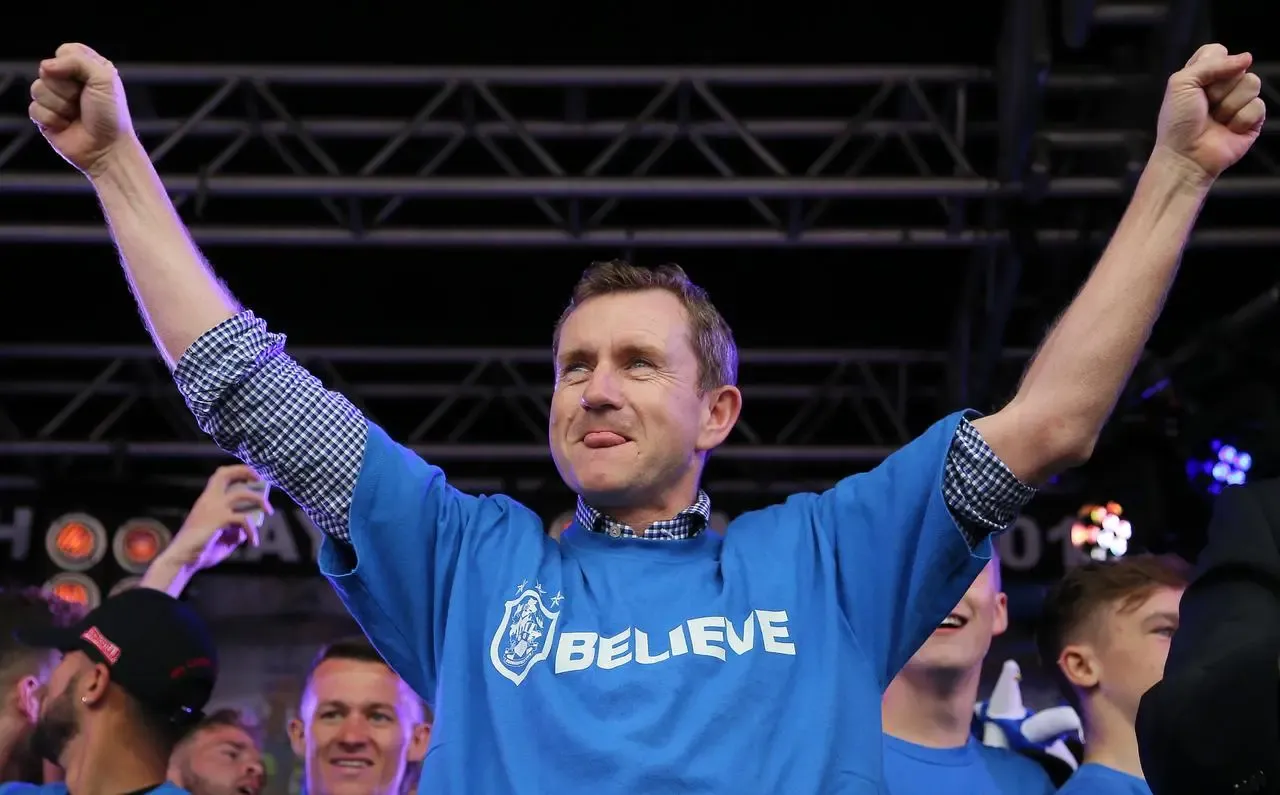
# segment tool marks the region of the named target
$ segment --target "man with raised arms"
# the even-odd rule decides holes
[[[40,65],[29,113],[54,148],[92,181],[151,333],[199,423],[213,438],[293,496],[325,534],[320,565],[382,655],[437,713],[420,789],[429,793],[879,792],[882,775],[879,701],[888,683],[962,596],[988,560],[991,534],[1009,526],[1039,481],[1088,457],[1159,313],[1193,223],[1215,178],[1244,154],[1258,134],[1265,113],[1249,57],[1207,45],[1169,83],[1153,152],[1128,210],[1092,276],[1046,340],[1010,404],[988,417],[958,412],[938,422],[872,471],[735,520],[723,536],[705,531],[711,500],[698,487],[706,457],[729,436],[741,408],[734,337],[706,294],[673,265],[650,271],[614,261],[588,270],[556,328],[549,447],[564,480],[580,497],[575,523],[556,544],[533,512],[505,496],[476,497],[453,490],[440,470],[400,446],[286,354],[283,339],[234,299],[195,248],[131,127],[122,84],[110,62],[83,45],[67,44]]]

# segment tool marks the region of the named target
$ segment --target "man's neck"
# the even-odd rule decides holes
[[[966,745],[970,736],[981,669],[980,665],[966,671],[931,670],[925,671],[903,671],[890,684],[885,694],[882,706],[883,731],[892,737],[926,747],[937,748],[957,748]]]
[[[689,486],[683,485],[654,499],[631,505],[620,505],[606,499],[597,501],[584,497],[583,499],[590,508],[636,531],[643,531],[655,523],[670,520],[694,505],[698,497],[697,481],[693,481]]]
[[[167,761],[161,755],[147,752],[144,744],[131,742],[116,726],[117,731],[83,732],[71,741],[62,756],[66,787],[72,795],[123,795],[156,786],[164,782],[167,771]]]
[[[1084,708],[1085,742],[1085,762],[1098,764],[1140,778],[1145,778],[1142,771],[1134,722],[1125,718],[1108,705],[1091,706],[1086,704]]]

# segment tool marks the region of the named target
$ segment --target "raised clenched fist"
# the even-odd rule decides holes
[[[1169,79],[1160,114],[1157,135],[1157,146],[1177,155],[1207,179],[1214,179],[1243,156],[1257,138],[1265,121],[1266,107],[1260,96],[1261,79],[1249,70],[1253,57],[1247,53],[1231,55],[1221,44],[1209,44],[1199,49],[1182,69]]]
[[[133,131],[123,89],[114,65],[84,44],[64,44],[58,48],[53,58],[40,62],[38,79],[32,84],[29,116],[56,151],[79,170],[94,177],[104,168],[118,144],[133,140]]]

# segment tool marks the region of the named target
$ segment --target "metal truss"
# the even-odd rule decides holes
[[[1149,143],[1142,132],[1128,129],[1083,129],[1069,121],[1072,107],[1089,96],[1122,94],[1150,76],[1050,73],[1045,98],[1057,120],[1036,135],[1053,168],[1034,179],[1000,179],[997,166],[996,76],[974,67],[450,68],[126,65],[122,69],[138,130],[201,243],[270,246],[770,247],[983,247],[1005,243],[1006,233],[971,217],[970,200],[1035,195],[1037,200],[1091,200],[1124,197],[1132,182],[1124,166],[1099,157],[1094,170],[1056,170],[1081,154],[1123,150],[1132,161]],[[23,113],[33,64],[0,63],[0,243],[81,243],[107,240],[86,182],[48,151]],[[1222,196],[1252,197],[1280,195],[1280,167],[1257,146],[1258,170],[1238,170],[1217,185]],[[1280,229],[1204,227],[1195,243],[1220,246],[1280,243]],[[1037,231],[1041,245],[1096,243],[1102,239],[1067,222]],[[1265,78],[1280,76],[1280,65],[1261,65]]]
[[[489,466],[525,462],[545,465],[549,460],[546,438],[551,366],[544,349],[297,348],[292,354],[330,387],[342,391],[391,434],[431,461]],[[741,354],[741,380],[747,408],[734,436],[715,456],[729,463],[874,463],[914,436],[945,411],[946,353],[902,350],[746,350]],[[144,346],[0,345],[0,459],[19,469],[42,459],[211,460],[225,457],[195,427],[154,350]],[[1029,351],[1005,351],[1008,367],[1020,370]],[[497,477],[496,470],[480,468],[481,477]]]

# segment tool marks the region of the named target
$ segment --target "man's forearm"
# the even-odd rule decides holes
[[[102,174],[94,179],[94,185],[121,257],[125,272],[152,336],[170,368],[200,335],[241,310],[227,290],[219,283],[188,234],[142,146],[133,141],[122,148]]]
[[[194,568],[169,559],[162,554],[150,563],[138,586],[164,592],[176,598],[181,594],[196,572]]]
[[[1187,241],[1210,186],[1173,155],[1157,152],[1149,161],[1116,232],[1085,285],[1047,337],[1023,379],[1013,403],[1027,407],[1041,427],[1055,427],[1058,438],[1052,441],[1074,455],[1087,454],[1105,423],[1144,348],[1176,274]]]

